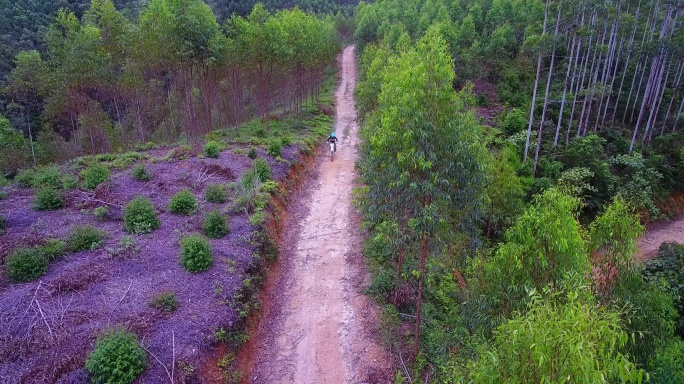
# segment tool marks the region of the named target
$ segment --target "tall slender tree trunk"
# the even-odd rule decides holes
[[[624,82],[630,62],[631,55],[633,51],[633,44],[637,29],[638,23],[638,19],[640,7],[640,2],[635,16],[635,23],[632,34],[629,41],[628,46],[628,51],[627,55],[623,69],[623,73],[616,97],[615,104],[613,108],[613,112],[611,118],[611,125],[614,124],[616,114]],[[630,90],[630,97],[631,95],[631,88]],[[635,69],[635,75],[637,70]],[[624,107],[627,109],[627,106]],[[629,104],[629,100],[627,104]],[[638,62],[637,67],[638,69]],[[617,70],[617,63],[616,68]],[[632,84],[633,87],[633,81]]]
[[[416,315],[415,333],[413,351],[414,349],[414,356],[418,356],[419,344],[420,329],[422,306],[422,299],[425,274],[425,268],[427,256],[427,245],[428,239],[426,234],[423,234],[421,242],[420,265],[420,272],[418,292],[418,297]]]
[[[526,136],[526,142],[524,156],[523,162],[527,160],[529,149],[530,139],[534,117],[534,111],[536,100],[536,93],[537,93],[539,77],[541,69],[541,62],[542,56],[540,51],[538,56],[536,73],[533,91],[532,101],[531,103],[529,120],[527,133]],[[545,35],[546,31],[545,32],[547,22],[549,5],[550,1],[546,2],[545,12],[543,26],[542,37]]]
[[[663,123],[661,130],[660,135],[664,135],[665,127],[670,115],[671,109],[675,100],[677,92],[678,92],[684,66],[684,62],[680,62],[679,67],[677,71],[677,76],[673,88],[673,92]]]
[[[536,174],[536,170],[538,162],[541,145],[546,112],[548,104],[548,98],[551,85],[551,80],[553,73],[553,69],[555,60],[556,40],[558,33],[559,26],[560,22],[561,8],[562,0],[559,3],[558,12],[554,34],[553,43],[553,47],[550,66],[549,71],[547,78],[543,107],[537,141],[537,146],[535,150],[535,155],[533,167],[533,174],[537,175]]]
[[[557,124],[554,140],[553,148],[555,149],[557,146],[560,132],[561,124],[563,120],[563,113],[566,101],[567,90],[568,86],[568,82],[570,79],[570,73],[573,68],[572,62],[573,60],[573,56],[575,53],[575,47],[577,35],[574,32],[570,52],[570,57],[568,63],[565,80],[564,82],[564,86]],[[580,47],[578,43],[577,48],[577,54],[578,56]],[[572,81],[574,81],[574,72]],[[570,86],[572,90],[572,82]]]

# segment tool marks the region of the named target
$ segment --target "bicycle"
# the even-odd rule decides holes
[[[330,147],[330,154],[331,162],[332,162],[334,158],[334,154],[336,151],[336,144],[335,142],[331,142],[329,143]]]

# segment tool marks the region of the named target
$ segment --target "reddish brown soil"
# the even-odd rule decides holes
[[[255,364],[245,378],[246,383],[337,383],[390,382],[388,357],[377,338],[379,322],[372,304],[362,292],[368,281],[360,248],[359,221],[352,203],[352,190],[358,138],[353,96],[356,76],[353,46],[344,50],[341,61],[342,75],[336,96],[337,118],[334,130],[341,139],[333,162],[326,147],[319,151],[318,165],[298,191],[289,207],[282,239],[282,259],[268,287],[263,309],[264,315],[245,352],[256,354],[245,359]]]
[[[63,237],[74,224],[89,224],[107,231],[105,243],[100,249],[72,254],[50,264],[48,272],[37,281],[20,284],[10,284],[3,272],[0,278],[0,383],[87,383],[89,378],[83,364],[97,336],[107,328],[120,324],[136,332],[148,353],[147,369],[137,382],[144,383],[170,382],[163,365],[170,370],[174,358],[176,365],[175,379],[184,376],[190,382],[202,381],[200,361],[212,351],[215,331],[222,327],[230,331],[240,320],[232,296],[241,286],[253,262],[254,249],[250,239],[255,228],[248,224],[248,215],[244,213],[228,213],[231,233],[222,239],[210,240],[214,253],[214,263],[208,271],[191,275],[179,265],[179,237],[185,233],[201,232],[203,212],[215,208],[226,210],[230,204],[211,204],[203,201],[204,191],[208,183],[229,182],[251,166],[252,160],[227,149],[216,159],[192,159],[176,162],[145,162],[154,179],[148,182],[135,181],[128,170],[113,173],[110,188],[97,190],[97,197],[111,204],[112,218],[98,223],[91,211],[101,203],[86,200],[82,191],[68,192],[68,207],[50,212],[32,211],[33,192],[28,189],[8,188],[9,198],[0,201],[0,211],[7,221],[7,229],[0,234],[0,260],[19,246],[39,244],[44,238]],[[124,233],[120,207],[137,195],[150,197],[161,221],[161,227],[148,235],[132,236],[140,250],[129,255],[113,256],[105,249],[117,247]],[[199,211],[191,216],[177,216],[166,211],[171,195],[183,188],[191,188],[200,203]],[[149,306],[149,300],[161,291],[174,291],[181,305],[175,312],[167,315]],[[258,153],[270,163],[275,180],[283,180],[289,169],[287,164],[277,162],[259,148]],[[298,147],[283,148],[283,159],[293,160],[297,157]],[[169,149],[159,149],[148,153],[160,159]]]

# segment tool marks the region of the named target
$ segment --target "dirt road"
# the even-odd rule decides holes
[[[352,203],[352,191],[358,140],[354,93],[356,78],[354,47],[350,46],[343,51],[341,62],[341,80],[336,93],[336,119],[334,130],[339,139],[337,153],[331,163],[328,151],[320,151],[317,165],[289,208],[280,266],[277,279],[267,294],[266,313],[256,333],[254,365],[247,379],[251,383],[351,383],[384,381],[387,364],[386,355],[373,336],[378,334],[372,327],[378,324],[371,304],[361,292],[366,280],[360,246],[358,222]]]
[[[647,260],[655,256],[661,244],[665,242],[673,242],[684,243],[684,212],[677,217],[665,223],[658,223],[648,228],[646,232],[638,241],[638,257],[643,260]]]

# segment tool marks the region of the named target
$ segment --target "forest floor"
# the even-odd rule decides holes
[[[339,139],[336,154],[332,162],[327,147],[319,152],[316,165],[293,196],[288,209],[281,245],[280,264],[269,278],[264,296],[262,318],[240,358],[250,360],[239,364],[249,372],[243,379],[250,383],[334,383],[391,382],[388,353],[381,346],[378,327],[380,323],[372,301],[362,293],[369,280],[361,250],[360,218],[353,206],[352,191],[355,180],[354,168],[357,155],[358,138],[354,94],[356,75],[354,46],[344,49],[341,59],[341,77],[335,97],[336,111],[335,131]]]
[[[649,226],[646,230],[644,235],[638,239],[638,255],[640,259],[644,261],[650,259],[656,255],[661,244],[665,242],[675,242],[684,244],[684,210],[678,215],[671,220],[666,222],[659,222]]]

